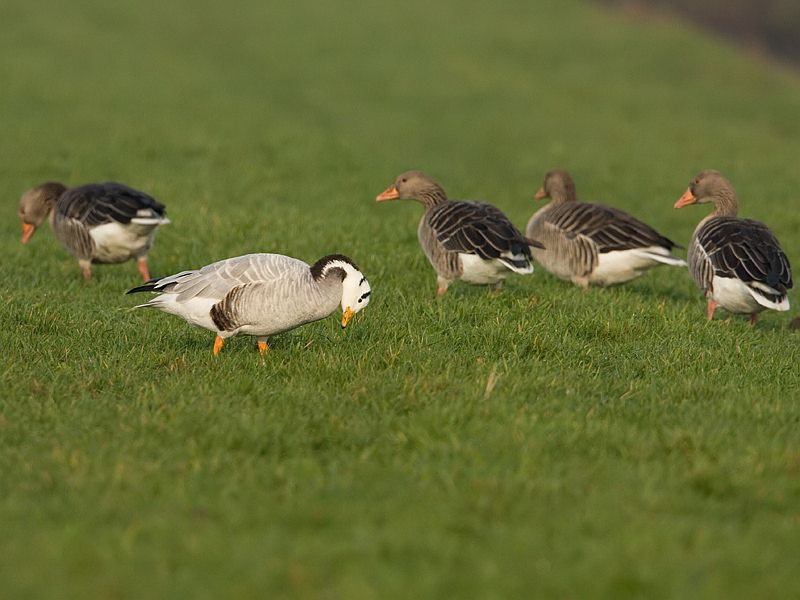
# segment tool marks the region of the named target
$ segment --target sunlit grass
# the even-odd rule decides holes
[[[77,4],[13,2],[0,8],[0,190],[6,199],[1,343],[5,352],[0,399],[0,597],[614,598],[785,597],[797,596],[800,340],[785,314],[766,314],[754,329],[739,317],[706,323],[703,299],[683,270],[662,267],[625,287],[583,292],[542,272],[510,279],[501,293],[457,284],[435,302],[435,278],[415,239],[421,207],[410,203],[375,204],[374,198],[403,169],[427,169],[453,196],[489,200],[524,226],[545,172],[559,165],[572,170],[581,197],[623,207],[685,245],[704,209],[671,209],[693,175],[707,166],[723,170],[739,190],[742,214],[771,224],[794,263],[800,255],[800,175],[793,157],[800,156],[798,76],[756,61],[675,22],[635,20],[573,1],[346,3],[142,3],[126,6],[83,0]],[[159,231],[150,270],[161,275],[252,251],[280,252],[310,261],[333,251],[352,256],[372,282],[374,300],[343,332],[333,318],[276,337],[264,362],[246,338],[233,339],[215,360],[212,334],[164,314],[129,310],[137,301],[123,292],[138,283],[135,265],[98,266],[89,285],[46,227],[22,248],[14,208],[22,189],[49,178],[74,183],[112,179],[143,189],[165,203],[173,223]]]

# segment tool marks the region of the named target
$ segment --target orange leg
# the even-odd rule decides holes
[[[78,260],[79,267],[81,268],[83,278],[87,281],[91,279],[91,262],[90,260],[82,258]]]
[[[150,281],[150,276],[147,261],[147,257],[140,257],[137,261],[137,267],[145,282]]]
[[[217,334],[215,341],[213,349],[213,352],[214,356],[217,356],[222,348],[224,344],[224,340],[218,335]]]
[[[717,305],[715,301],[711,298],[708,299],[707,308],[707,318],[709,321],[713,318]]]
[[[257,342],[258,349],[260,354],[263,356],[269,349],[266,339],[259,339]]]
[[[450,282],[446,279],[445,279],[437,275],[437,282],[438,286],[437,293],[437,298],[441,298],[446,292],[448,288]]]

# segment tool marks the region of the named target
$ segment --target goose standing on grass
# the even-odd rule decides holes
[[[722,174],[714,170],[704,170],[692,179],[686,191],[673,207],[678,208],[693,204],[712,203],[716,209],[698,224],[691,239],[688,254],[690,272],[697,286],[704,291],[707,301],[707,319],[711,320],[718,306],[730,312],[749,314],[751,324],[755,324],[759,313],[765,309],[786,311],[790,309],[787,291],[793,285],[790,264],[773,233],[761,222],[737,217],[738,205],[733,187]]]
[[[136,257],[139,271],[145,281],[150,279],[146,255],[153,244],[156,228],[171,221],[165,216],[165,207],[150,196],[119,183],[111,182],[85,185],[69,189],[61,183],[48,182],[27,190],[20,200],[18,212],[22,225],[22,243],[26,244],[41,224],[49,217],[54,233],[70,253],[77,257],[84,279],[91,279],[91,263],[120,263]]]
[[[551,198],[550,202],[535,213],[526,226],[526,236],[542,241],[546,248],[532,250],[533,257],[548,271],[560,279],[570,281],[585,289],[590,285],[607,286],[627,282],[641,275],[647,270],[662,264],[685,267],[687,263],[670,252],[677,245],[651,227],[620,210],[602,205],[578,202],[574,182],[567,171],[555,170],[547,173],[543,185],[535,194],[535,199]]]
[[[443,296],[451,282],[458,279],[471,284],[500,286],[505,278],[511,273],[529,274],[533,272],[530,247],[540,247],[539,242],[525,238],[499,209],[489,204],[471,201],[450,201],[442,187],[421,171],[408,171],[398,176],[392,185],[375,198],[379,202],[398,199],[415,200],[423,204],[425,210],[418,228],[418,239],[426,256],[437,274],[438,296]]]
[[[355,313],[366,307],[370,300],[371,289],[367,280],[352,260],[340,254],[323,256],[312,267],[300,260],[277,254],[258,253],[222,260],[196,270],[182,272],[150,281],[126,293],[150,291],[160,295],[134,308],[152,307],[177,316],[192,324],[215,332],[214,355],[218,354],[226,339],[241,333],[257,337],[259,351],[263,355],[267,348],[267,337],[331,315],[340,303],[343,313],[341,324],[344,329]]]

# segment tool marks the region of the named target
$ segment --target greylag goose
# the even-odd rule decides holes
[[[375,198],[379,202],[397,199],[415,200],[423,204],[425,210],[418,228],[418,239],[425,254],[437,274],[438,296],[443,296],[452,280],[461,280],[471,284],[500,286],[509,273],[531,274],[533,270],[530,246],[539,247],[540,243],[525,238],[499,209],[489,204],[471,201],[450,201],[443,188],[421,171],[409,171],[399,175],[389,187]]]
[[[148,282],[127,292],[132,293],[148,291],[158,293],[156,297],[134,308],[154,308],[177,316],[192,324],[215,332],[214,355],[218,354],[226,339],[241,333],[257,337],[259,351],[263,354],[267,349],[267,338],[330,315],[340,303],[343,311],[341,326],[345,328],[352,317],[369,303],[371,292],[369,282],[349,257],[337,254],[322,257],[312,267],[300,260],[278,254],[258,253],[221,260],[196,270],[186,271]]]
[[[718,306],[732,313],[749,314],[751,324],[755,323],[759,313],[765,309],[785,311],[790,308],[787,292],[793,285],[790,264],[773,233],[761,222],[737,217],[738,205],[733,187],[722,174],[714,170],[704,170],[692,179],[687,189],[673,207],[678,208],[693,204],[712,203],[715,208],[713,212],[701,220],[693,233],[688,251],[689,270],[697,286],[704,291],[707,301],[707,319],[711,320]]]
[[[27,190],[21,197],[18,212],[22,225],[22,243],[26,244],[48,216],[54,233],[70,253],[77,258],[85,279],[91,279],[91,263],[121,263],[133,258],[137,259],[138,269],[145,281],[150,279],[146,255],[153,243],[157,227],[170,222],[165,215],[165,207],[150,196],[119,183],[110,182],[84,185],[69,189],[60,183],[48,182]]]
[[[686,262],[670,253],[676,244],[656,231],[651,227],[620,210],[602,205],[578,202],[574,183],[569,173],[561,169],[547,173],[543,185],[535,194],[535,199],[551,198],[550,202],[533,214],[526,227],[526,236],[542,241],[545,249],[532,249],[533,258],[546,270],[561,279],[569,281],[585,289],[590,285],[606,286],[627,282],[643,274],[647,270],[662,264],[686,267]]]

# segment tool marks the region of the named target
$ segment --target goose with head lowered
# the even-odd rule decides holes
[[[215,332],[214,355],[218,354],[227,338],[240,334],[255,336],[262,356],[266,351],[268,337],[329,316],[340,305],[343,312],[341,323],[343,329],[355,314],[368,305],[371,294],[370,284],[352,260],[344,255],[335,254],[322,257],[311,266],[298,259],[278,254],[258,253],[222,260],[198,269],[152,280],[127,292],[155,292],[158,296],[134,308],[154,308],[177,316],[192,324]]]
[[[68,251],[77,258],[84,278],[91,279],[91,263],[119,263],[136,258],[139,271],[146,282],[150,278],[147,257],[154,240],[156,230],[159,226],[170,222],[165,213],[165,207],[149,195],[119,183],[109,182],[84,185],[70,189],[58,182],[48,182],[27,190],[20,200],[18,212],[22,225],[22,243],[26,244],[45,220],[49,218],[54,233]]]
[[[686,262],[671,253],[676,244],[645,223],[618,209],[598,204],[579,202],[572,177],[565,170],[555,170],[547,173],[542,186],[534,195],[537,200],[550,198],[550,202],[533,214],[526,227],[526,236],[542,241],[545,249],[532,248],[533,257],[543,268],[561,279],[569,281],[585,289],[590,285],[605,286],[623,283],[638,277],[651,268],[661,265],[686,266]]]
[[[529,274],[533,272],[530,247],[540,247],[539,242],[526,238],[510,221],[502,211],[491,205],[482,202],[449,200],[443,188],[422,171],[409,171],[399,175],[389,187],[375,198],[379,202],[398,199],[419,201],[424,207],[424,213],[418,227],[418,240],[425,254],[437,274],[438,296],[442,296],[453,280],[460,280],[471,284],[500,286],[510,273]]]
[[[755,324],[759,313],[766,309],[786,311],[790,308],[787,292],[793,285],[790,264],[776,237],[765,224],[758,221],[737,217],[738,205],[733,186],[719,171],[705,170],[694,177],[684,193],[673,207],[678,208],[694,204],[712,203],[714,207],[712,213],[701,220],[693,233],[688,250],[689,270],[696,284],[705,294],[707,301],[707,319],[711,320],[718,306],[732,313],[749,314],[751,324]]]

